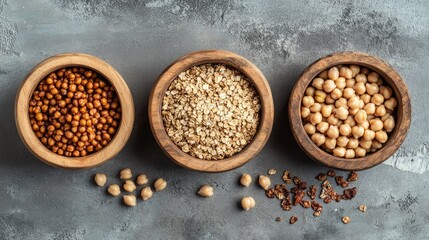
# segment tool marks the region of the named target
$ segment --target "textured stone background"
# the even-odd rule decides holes
[[[0,0],[0,235],[1,239],[247,239],[429,239],[429,155],[428,151],[429,61],[429,1],[327,1],[216,1],[156,0],[152,1],[98,0],[40,0],[36,1]],[[301,71],[314,60],[329,53],[342,50],[363,51],[383,58],[399,71],[408,85],[412,97],[413,115],[412,127],[406,140],[398,153],[384,164],[360,173],[360,179],[356,184],[360,191],[354,200],[326,206],[321,218],[314,218],[309,210],[298,207],[291,212],[282,212],[277,201],[267,199],[256,185],[246,188],[239,187],[237,183],[240,173],[247,172],[255,177],[273,167],[280,171],[288,169],[312,183],[316,183],[313,177],[326,168],[315,163],[305,156],[291,136],[287,119],[287,102],[291,88]],[[272,135],[264,150],[253,160],[243,167],[226,173],[210,174],[188,171],[172,163],[156,145],[149,128],[147,118],[147,100],[152,84],[160,73],[175,59],[188,52],[201,49],[225,49],[241,54],[256,64],[265,74],[271,86],[276,106],[276,120]],[[114,66],[126,80],[134,96],[136,111],[136,119],[133,134],[125,149],[113,160],[95,169],[80,171],[60,170],[41,163],[26,150],[15,129],[13,111],[15,94],[22,80],[32,67],[45,58],[61,52],[84,52],[100,57]],[[120,199],[109,197],[91,182],[93,173],[102,172],[114,177],[121,167],[131,167],[134,171],[147,173],[153,179],[162,175],[169,181],[168,190],[156,194],[149,202],[139,202],[136,208],[128,208],[122,205]],[[195,193],[198,185],[208,183],[215,185],[215,196],[209,199],[200,199]],[[239,199],[245,195],[255,196],[257,207],[248,213],[238,209]],[[299,222],[293,225],[273,221],[278,216],[288,219],[293,214],[299,215]],[[339,221],[343,215],[349,215],[353,221],[346,226]],[[368,204],[368,212],[364,214],[355,209],[361,204]],[[280,182],[279,173],[274,180]]]

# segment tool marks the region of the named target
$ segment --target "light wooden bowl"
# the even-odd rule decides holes
[[[388,64],[376,57],[367,54],[355,52],[338,52],[319,59],[306,68],[301,75],[295,85],[292,91],[289,102],[289,119],[293,134],[299,145],[309,157],[329,167],[346,170],[361,170],[373,167],[383,162],[396,152],[405,139],[411,122],[411,105],[407,87],[398,73]],[[398,102],[396,113],[396,124],[395,128],[389,135],[389,140],[385,143],[381,149],[362,158],[347,159],[334,156],[315,145],[305,131],[303,126],[300,112],[302,99],[306,88],[317,75],[324,70],[339,64],[354,64],[366,67],[380,74],[384,80],[384,83],[390,86],[393,90]]]
[[[180,165],[189,169],[207,172],[218,172],[230,170],[238,167],[244,164],[259,153],[269,138],[273,126],[274,110],[274,106],[271,91],[269,85],[261,71],[253,64],[246,59],[236,54],[230,52],[219,50],[207,50],[190,53],[180,58],[167,68],[160,76],[153,87],[149,100],[149,121],[154,136],[159,145],[166,154],[173,160]],[[231,157],[220,160],[202,160],[191,156],[179,149],[168,136],[164,127],[161,111],[162,102],[164,95],[174,78],[184,71],[194,66],[210,63],[220,63],[228,65],[238,70],[248,77],[255,87],[259,94],[261,100],[262,112],[259,126],[253,140],[242,151]]]
[[[90,55],[78,53],[66,53],[53,56],[43,61],[33,68],[26,77],[18,91],[15,104],[15,120],[17,129],[20,136],[27,148],[37,157],[44,162],[50,165],[63,168],[80,169],[93,167],[101,164],[112,158],[122,150],[128,140],[132,130],[135,115],[132,95],[125,81],[115,69],[107,63],[100,59]],[[56,154],[44,146],[34,133],[31,126],[28,112],[29,106],[29,101],[33,92],[41,80],[54,71],[66,67],[71,67],[73,66],[82,67],[94,70],[110,82],[117,92],[121,106],[122,113],[120,125],[113,139],[102,149],[92,154],[82,157],[67,157]]]

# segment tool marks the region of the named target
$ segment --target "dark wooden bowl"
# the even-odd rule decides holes
[[[389,64],[378,58],[367,54],[355,52],[338,52],[324,57],[316,61],[305,69],[294,86],[289,101],[289,119],[293,134],[296,140],[305,153],[313,159],[329,167],[346,170],[361,170],[370,168],[379,164],[386,160],[396,152],[405,139],[411,122],[411,105],[408,90],[406,85],[400,76]],[[347,159],[334,156],[315,145],[305,131],[302,122],[300,108],[301,110],[301,101],[308,86],[317,75],[324,70],[339,64],[354,64],[366,67],[378,73],[383,77],[385,84],[388,84],[393,90],[398,101],[396,113],[396,124],[395,128],[389,135],[389,140],[385,143],[381,149],[362,158]]]
[[[50,165],[63,168],[80,169],[93,167],[101,164],[112,158],[122,150],[129,138],[132,131],[135,113],[132,95],[126,83],[119,73],[111,66],[100,59],[90,55],[79,53],[66,53],[53,56],[43,61],[33,68],[26,77],[18,91],[15,103],[15,121],[18,132],[26,147],[37,157],[44,162]],[[108,80],[116,90],[121,106],[122,113],[119,127],[115,135],[108,145],[104,146],[101,150],[83,157],[68,157],[59,155],[46,148],[33,132],[28,112],[29,106],[29,102],[34,90],[43,78],[53,71],[66,67],[73,67],[71,66],[84,67],[93,70],[100,74]]]
[[[236,54],[230,52],[219,50],[207,50],[190,53],[180,58],[167,68],[160,76],[153,87],[149,100],[148,112],[150,125],[154,136],[159,145],[166,154],[175,162],[184,167],[189,169],[207,172],[218,172],[230,170],[238,167],[244,164],[254,157],[263,148],[269,137],[272,129],[274,116],[274,106],[271,91],[269,85],[261,71],[253,64],[246,59]],[[193,157],[177,147],[167,134],[164,126],[161,111],[162,102],[164,95],[174,78],[184,71],[194,66],[210,63],[220,63],[228,65],[238,70],[248,77],[258,92],[260,97],[262,108],[262,112],[258,130],[253,139],[242,151],[231,157],[220,160],[204,160]]]

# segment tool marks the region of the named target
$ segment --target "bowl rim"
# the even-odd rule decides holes
[[[399,74],[390,65],[379,58],[365,53],[345,51],[346,52],[336,52],[323,57],[310,64],[301,74],[295,84],[292,90],[288,108],[289,116],[289,120],[294,137],[303,151],[314,160],[323,164],[329,167],[345,170],[364,170],[375,166],[385,161],[396,152],[405,139],[409,129],[411,121],[411,103],[407,86]],[[306,88],[319,73],[333,66],[342,64],[353,64],[366,67],[378,73],[383,79],[393,90],[398,101],[398,103],[395,129],[389,135],[389,140],[385,143],[381,149],[364,157],[349,159],[334,156],[315,145],[305,131],[302,122],[300,108],[301,110],[301,102]]]
[[[263,73],[251,62],[238,54],[222,50],[203,50],[189,53],[181,57],[175,61],[162,72],[156,81],[152,89],[149,99],[148,113],[150,126],[155,139],[165,154],[175,162],[183,167],[194,170],[205,172],[219,172],[231,170],[240,166],[246,163],[260,152],[266,143],[271,133],[274,117],[274,105],[270,87]],[[246,76],[258,92],[260,98],[262,111],[259,124],[258,129],[251,142],[241,151],[235,155],[221,160],[205,160],[193,157],[177,147],[167,134],[164,126],[161,112],[162,102],[164,95],[174,78],[184,71],[194,66],[210,63],[217,64],[224,64],[232,67],[236,69]]]
[[[42,161],[52,166],[71,169],[83,169],[97,166],[109,160],[119,153],[126,144],[131,134],[133,126],[135,113],[133,99],[132,95],[126,83],[120,74],[110,65],[106,62],[92,55],[81,53],[62,53],[50,57],[42,61],[38,64],[27,74],[17,92],[15,103],[15,122],[18,133],[24,144],[31,153]],[[115,89],[120,101],[122,113],[119,127],[114,137],[109,143],[100,150],[84,157],[68,157],[59,155],[53,152],[43,145],[34,133],[31,126],[28,114],[29,100],[33,92],[42,79],[52,72],[65,67],[75,67],[89,68],[95,71],[109,81]]]

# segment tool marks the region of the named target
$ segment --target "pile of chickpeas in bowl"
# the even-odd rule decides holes
[[[385,84],[381,76],[376,72],[364,67],[356,65],[337,65],[323,71],[315,77],[306,89],[302,99],[301,116],[304,128],[313,143],[325,151],[337,157],[352,159],[365,156],[382,148],[389,138],[389,133],[395,129],[395,112],[398,102],[391,87]]]

